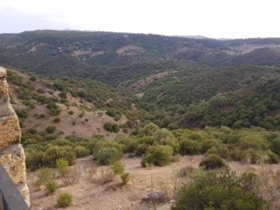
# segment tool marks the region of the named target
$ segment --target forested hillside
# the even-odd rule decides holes
[[[93,196],[93,202],[102,204],[111,202],[110,205],[116,207],[116,200],[129,209],[148,209],[167,204],[172,209],[188,209],[197,206],[212,209],[279,209],[280,205],[279,201],[280,189],[278,164],[280,155],[280,39],[215,40],[140,34],[69,31],[32,31],[18,34],[0,34],[0,66],[7,68],[11,102],[19,117],[22,130],[22,144],[25,150],[27,167],[30,171],[41,169],[35,172],[28,172],[33,184],[31,194],[37,196],[33,205],[41,208],[42,202],[47,209],[57,208],[54,200],[57,188],[73,193],[76,204],[67,203],[69,209],[91,208],[87,190],[98,189]],[[155,201],[150,197],[143,196],[157,188],[160,199]],[[165,177],[168,181],[154,183],[152,171],[156,177]],[[201,196],[201,191],[206,201],[196,198]],[[157,166],[167,166],[162,171]],[[54,170],[59,176],[52,176]],[[34,175],[38,179],[34,183]]]
[[[257,39],[229,40],[199,39],[180,37],[171,37],[157,35],[99,32],[65,31],[33,31],[17,34],[0,34],[0,65],[20,70],[24,74],[30,72],[47,76],[43,80],[49,78],[52,82],[47,83],[64,98],[58,100],[69,100],[64,96],[79,97],[88,102],[97,109],[112,110],[120,115],[135,105],[138,111],[147,114],[129,114],[134,122],[144,122],[141,116],[161,126],[170,128],[216,126],[224,125],[235,128],[255,126],[273,129],[277,128],[278,124],[275,120],[278,113],[278,101],[277,88],[265,88],[270,85],[277,86],[277,80],[280,70],[279,66],[280,56],[280,39]],[[31,93],[22,88],[18,88],[18,94],[26,100],[36,101],[39,93]],[[261,114],[255,113],[255,104],[261,104],[263,110]],[[245,116],[241,114],[242,107],[247,110],[254,112]],[[222,101],[226,98],[225,102],[219,104],[218,100]],[[126,99],[122,99],[125,92]],[[260,88],[261,84],[266,87]]]

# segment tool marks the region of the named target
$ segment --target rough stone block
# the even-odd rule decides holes
[[[19,124],[18,118],[15,114],[7,119],[0,119],[0,150],[4,149],[13,144],[19,143],[21,138],[21,132]]]
[[[0,78],[0,103],[8,103],[9,101],[9,97],[8,86],[7,82],[5,78]]]
[[[26,174],[25,157],[24,150],[21,144],[14,144],[16,145],[12,145],[5,149],[0,151],[0,161],[3,166],[6,170],[15,184],[19,184],[27,182],[26,181]]]

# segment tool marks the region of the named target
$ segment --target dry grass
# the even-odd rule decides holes
[[[149,210],[153,207],[151,203],[147,204],[141,204],[141,200],[146,197],[151,191],[160,192],[168,197],[167,203],[155,203],[156,210],[168,210],[172,204],[168,202],[170,200],[172,200],[180,188],[181,185],[187,183],[189,179],[181,179],[175,176],[180,169],[187,166],[195,168],[198,168],[200,162],[204,156],[183,156],[180,161],[164,167],[152,167],[148,169],[141,167],[140,158],[130,158],[127,156],[122,159],[122,163],[126,166],[126,172],[130,173],[130,180],[127,185],[123,186],[119,177],[112,178],[110,171],[110,167],[106,166],[101,166],[97,167],[91,157],[78,159],[76,165],[80,169],[81,175],[78,184],[61,187],[52,195],[46,197],[44,191],[36,189],[30,184],[29,185],[31,194],[32,210],[47,209],[54,209],[58,193],[63,192],[70,192],[73,196],[73,205],[67,208],[69,210],[90,209],[103,210],[117,209],[120,205],[123,209],[138,210]],[[276,165],[253,165],[237,162],[228,162],[229,165],[232,170],[235,170],[238,175],[247,172],[253,172],[259,175],[261,182],[261,189],[260,193],[269,201],[265,209],[272,210],[280,209],[280,203],[279,199],[280,193],[280,166]],[[32,183],[38,172],[29,172],[27,175],[28,183]]]

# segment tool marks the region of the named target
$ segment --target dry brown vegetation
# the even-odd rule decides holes
[[[137,158],[131,158],[127,156],[122,159],[122,163],[126,166],[125,170],[130,173],[131,178],[127,185],[123,186],[119,177],[115,177],[112,182],[104,183],[101,171],[107,170],[110,166],[97,166],[91,157],[78,159],[74,167],[79,169],[81,176],[77,184],[66,186],[59,182],[59,188],[55,194],[51,195],[47,195],[43,189],[36,189],[32,183],[36,180],[37,172],[29,172],[27,176],[31,194],[31,204],[33,210],[37,210],[56,209],[56,200],[59,193],[63,192],[67,192],[73,195],[73,204],[66,209],[72,210],[89,209],[103,210],[122,209],[140,210],[151,209],[153,203],[141,203],[142,199],[146,198],[151,191],[161,192],[167,196],[165,202],[156,204],[156,209],[163,210],[170,209],[173,202],[174,196],[178,190],[181,184],[186,182],[186,180],[177,178],[176,175],[179,169],[188,166],[198,168],[200,162],[204,156],[183,156],[180,161],[164,167],[157,167],[143,168],[140,163],[141,159]],[[229,162],[229,167],[239,175],[245,172],[253,172],[259,175],[261,179],[261,187],[263,196],[269,201],[266,209],[279,209],[280,205],[278,198],[280,193],[279,189],[280,183],[279,175],[280,171],[280,166],[276,165],[254,165],[238,162]]]

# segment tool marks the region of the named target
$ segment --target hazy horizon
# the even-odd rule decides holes
[[[171,36],[204,36],[208,38],[224,38],[228,39],[247,38],[255,38],[280,37],[280,29],[277,28],[278,17],[277,2],[273,0],[267,0],[265,3],[261,2],[246,2],[239,0],[226,2],[221,0],[206,1],[208,0],[192,1],[188,0],[184,1],[180,0],[167,1],[127,0],[112,1],[114,0],[92,1],[80,0],[79,2],[73,1],[60,0],[55,2],[43,0],[39,1],[31,0],[22,0],[20,1],[12,0],[10,1],[0,2],[0,33],[19,33],[24,31],[43,30],[63,30],[68,27],[72,30],[89,31],[102,31],[132,33],[155,34]]]

